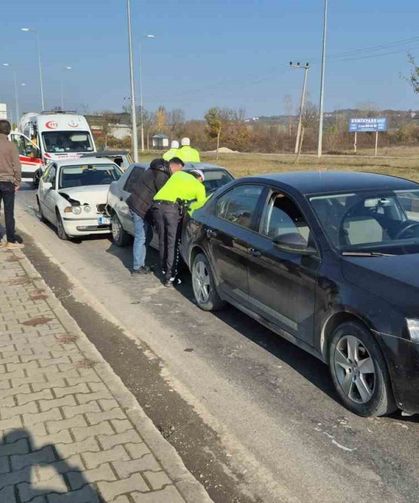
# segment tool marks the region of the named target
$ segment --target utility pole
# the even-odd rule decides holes
[[[295,64],[292,62],[290,62],[290,67],[298,69],[304,69],[304,76],[302,92],[300,105],[299,120],[298,124],[296,141],[295,146],[295,154],[299,153],[301,133],[302,129],[302,124],[304,109],[306,94],[307,81],[308,75],[308,71],[310,67],[309,62],[302,66],[299,62]]]
[[[145,149],[144,140],[144,126],[143,93],[143,58],[142,45],[140,42],[139,49],[139,61],[140,65],[139,72],[140,94],[140,123],[141,145],[141,150],[143,153]],[[148,34],[143,37],[146,39],[154,39],[156,35],[152,34]]]
[[[17,81],[17,77],[16,70],[13,66],[8,63],[3,63],[2,67],[3,66],[10,69],[12,71],[14,84],[15,105],[16,127],[18,124],[20,116],[19,103],[19,99]]]
[[[40,85],[41,105],[42,109],[41,111],[45,110],[44,90],[43,79],[43,72],[41,56],[40,40],[38,31],[34,29],[26,27],[24,27],[20,29],[23,32],[29,32],[34,33],[36,41],[37,50],[38,56],[38,61]]]
[[[128,32],[129,55],[130,77],[131,110],[132,136],[132,142],[133,154],[134,162],[138,163],[138,140],[137,127],[136,108],[135,91],[134,68],[133,48],[132,39],[132,33],[131,10],[131,4],[130,0],[127,0],[127,10]]]
[[[324,100],[325,78],[326,53],[327,43],[327,32],[328,10],[328,0],[324,0],[324,8],[323,31],[323,44],[322,53],[321,74],[320,95],[319,118],[319,124],[318,147],[318,157],[322,157],[323,141],[323,134],[324,112]]]

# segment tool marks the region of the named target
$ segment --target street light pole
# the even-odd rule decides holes
[[[69,66],[65,66],[62,68],[61,83],[61,110],[64,111],[64,79],[65,71],[71,71],[73,67]]]
[[[129,57],[130,75],[130,83],[131,105],[132,142],[134,162],[138,162],[138,141],[137,126],[136,109],[135,92],[134,69],[132,37],[131,9],[131,4],[130,0],[127,0],[127,10],[128,32]]]
[[[17,81],[17,76],[16,71],[14,67],[8,63],[3,63],[3,66],[8,68],[12,71],[13,75],[14,85],[15,102],[15,106],[16,126],[18,123],[20,115],[19,104],[19,99]]]
[[[300,145],[300,141],[302,128],[302,124],[304,109],[307,83],[308,73],[310,67],[308,62],[303,66],[300,65],[300,63],[295,64],[292,62],[289,63],[292,68],[304,69],[304,76],[302,92],[300,106],[299,120],[298,124],[296,141],[295,146],[295,154],[298,154]]]
[[[323,41],[322,54],[321,73],[320,94],[319,117],[319,124],[318,147],[318,157],[322,157],[323,139],[323,134],[324,112],[324,99],[325,77],[326,56],[327,40],[327,32],[328,10],[328,0],[324,0],[324,8],[323,31]]]
[[[144,142],[144,121],[143,98],[143,62],[142,45],[140,41],[139,48],[139,62],[140,66],[139,71],[140,96],[140,124],[141,146],[141,150],[143,153],[145,149]],[[155,35],[151,34],[147,34],[144,38],[149,39],[154,39]]]
[[[40,43],[39,34],[35,29],[34,29],[26,27],[20,29],[22,30],[20,31],[26,32],[30,32],[35,34],[37,48],[38,58],[39,75],[40,83],[41,105],[43,112],[45,109],[44,91],[43,78],[43,73],[41,55]]]

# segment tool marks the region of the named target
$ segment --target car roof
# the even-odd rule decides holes
[[[57,164],[57,166],[71,166],[75,165],[98,164],[103,164],[116,165],[113,161],[105,157],[97,157],[93,156],[76,158],[64,159],[53,160],[50,162]]]
[[[241,180],[257,180],[283,184],[293,188],[305,195],[321,194],[363,190],[400,190],[419,189],[419,184],[415,182],[402,178],[388,175],[364,172],[336,172],[332,171],[302,172],[296,172],[274,173],[251,177],[247,177]]]
[[[199,169],[203,171],[218,170],[228,171],[226,168],[216,165],[208,163],[186,163],[183,169],[183,170],[188,171],[194,170],[195,169]],[[132,163],[128,168],[128,169],[133,168],[139,168],[146,169],[149,167],[149,163]]]

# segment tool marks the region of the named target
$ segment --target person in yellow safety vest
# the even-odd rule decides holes
[[[171,148],[163,155],[163,159],[167,161],[170,161],[172,158],[179,157],[179,143],[177,140],[173,140],[171,143]]]
[[[168,287],[173,286],[176,276],[177,263],[176,262],[177,248],[179,244],[179,232],[181,232],[181,224],[184,213],[183,202],[193,202],[191,205],[191,212],[196,209],[204,205],[206,201],[206,191],[203,182],[203,172],[200,173],[201,182],[192,174],[182,171],[183,165],[183,161],[178,158],[174,158],[168,163],[172,174],[166,183],[157,193],[154,197],[154,203],[152,208],[153,220],[157,230],[159,238],[159,251],[161,268],[164,278],[163,284]]]
[[[178,150],[177,155],[184,163],[200,163],[200,155],[198,150],[190,146],[190,139],[186,137],[181,139],[181,148]]]

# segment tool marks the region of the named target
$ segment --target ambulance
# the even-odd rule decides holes
[[[84,116],[66,112],[43,112],[41,113],[28,113],[23,115],[19,123],[18,130],[11,133],[11,139],[18,147],[22,169],[22,181],[32,181],[36,187],[45,167],[49,162],[57,160],[78,158],[86,154],[96,152],[94,139],[87,121]]]

